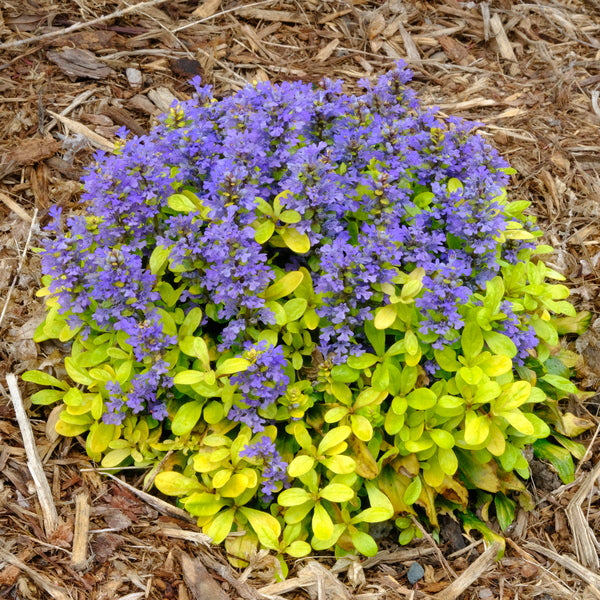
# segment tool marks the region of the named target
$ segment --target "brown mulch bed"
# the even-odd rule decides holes
[[[462,551],[449,534],[438,547],[431,538],[401,549],[390,535],[375,558],[338,561],[324,555],[291,562],[288,581],[275,583],[276,565],[268,553],[261,554],[245,569],[231,569],[222,550],[208,546],[194,524],[180,518],[164,504],[138,493],[143,476],[134,471],[118,475],[126,484],[95,471],[78,440],[57,438],[47,411],[28,407],[29,386],[20,384],[53,507],[45,505],[27,459],[22,421],[17,421],[5,375],[59,364],[62,349],[37,346],[30,337],[43,315],[42,301],[34,294],[40,286],[39,261],[34,252],[51,205],[74,208],[80,191],[79,177],[96,148],[111,148],[116,130],[123,124],[135,133],[147,132],[175,98],[187,99],[192,91],[187,81],[197,73],[222,96],[254,80],[301,80],[315,82],[325,76],[343,79],[351,91],[359,78],[378,75],[402,57],[415,72],[414,86],[424,105],[483,123],[482,131],[517,170],[510,193],[514,198],[529,199],[549,242],[556,248],[551,264],[567,276],[576,307],[598,314],[600,263],[600,6],[596,0],[547,0],[539,3],[504,0],[461,2],[454,0],[262,0],[157,0],[126,3],[113,0],[2,0],[0,8],[0,502],[0,598],[111,599],[166,599],[359,598],[364,600],[414,598],[493,600],[600,598],[599,558],[600,502],[598,490],[600,443],[593,428],[582,440],[589,448],[573,483],[563,487],[548,467],[540,464],[530,487],[538,503],[534,512],[521,514],[508,534],[507,552],[499,562],[474,537]],[[599,335],[595,327],[576,346],[583,355],[579,376],[591,390],[600,382]],[[600,403],[594,396],[585,403],[573,397],[571,410],[599,424]],[[405,573],[416,560],[426,571],[417,585],[410,585]]]

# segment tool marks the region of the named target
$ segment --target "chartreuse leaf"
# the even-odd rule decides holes
[[[324,507],[319,503],[314,505],[312,521],[312,529],[314,534],[317,539],[326,540],[332,536],[334,529],[334,525],[330,516]]]
[[[32,404],[41,405],[48,405],[59,401],[65,396],[66,392],[62,390],[48,389],[44,389],[46,390],[41,390],[35,393],[31,396],[31,400]]]
[[[267,289],[264,293],[265,300],[276,300],[284,297],[292,293],[300,284],[304,277],[303,273],[300,271],[292,271],[287,273],[270,286]]]
[[[193,492],[200,491],[202,487],[198,480],[194,478],[187,477],[180,473],[173,471],[162,471],[156,475],[154,482],[155,485],[160,492],[172,496],[182,496],[191,494]]]
[[[247,519],[262,545],[267,548],[275,550],[279,549],[279,537],[281,534],[281,527],[277,519],[268,513],[244,506],[238,509]]]
[[[69,389],[69,385],[68,384],[45,372],[36,370],[24,372],[21,376],[22,380],[44,386],[50,386],[57,387],[65,391]]]
[[[235,514],[235,509],[232,508],[221,512],[214,517],[208,525],[203,528],[203,532],[211,538],[215,544],[221,543],[231,531]]]
[[[350,532],[350,537],[355,548],[362,554],[366,556],[374,556],[378,550],[377,544],[371,536],[365,532],[356,529]]]
[[[307,491],[301,488],[292,487],[282,491],[278,497],[278,503],[282,506],[290,507],[293,506],[298,506],[311,500],[312,498],[311,494]]]
[[[216,371],[217,376],[233,374],[241,372],[247,370],[251,363],[248,359],[237,357],[225,359],[217,368]]]
[[[422,483],[421,479],[417,475],[408,486],[405,491],[403,497],[403,501],[409,506],[415,503],[418,499],[421,493],[422,489]]]
[[[285,244],[289,249],[298,254],[304,254],[310,250],[311,244],[309,236],[305,233],[300,233],[294,228],[285,227],[287,228],[279,228],[278,231]]]
[[[303,475],[309,471],[314,467],[315,461],[313,457],[306,455],[300,455],[296,456],[288,466],[288,474],[292,477],[299,477]]]
[[[496,510],[496,514],[500,528],[504,531],[511,525],[515,518],[515,513],[516,503],[502,493],[497,493],[494,498],[494,503]]]
[[[318,446],[317,451],[319,455],[325,454],[330,450],[348,438],[352,431],[350,427],[342,425],[331,430],[324,435]]]
[[[198,421],[202,413],[202,409],[204,405],[204,401],[194,401],[192,402],[188,402],[180,406],[172,420],[171,427],[173,434],[179,436],[190,433]]]
[[[324,498],[332,502],[345,502],[351,500],[355,495],[354,491],[349,487],[340,483],[332,483],[321,489],[319,493],[320,497]]]

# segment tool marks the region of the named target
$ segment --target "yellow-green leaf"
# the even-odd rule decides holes
[[[291,294],[301,283],[304,277],[303,273],[300,271],[291,271],[282,276],[281,278],[268,287],[264,294],[264,298],[270,300],[276,300]]]
[[[312,522],[312,527],[314,535],[318,539],[324,540],[328,539],[332,536],[334,528],[331,518],[324,507],[319,503],[317,503],[314,508]]]
[[[329,450],[333,448],[348,438],[352,431],[350,427],[343,425],[335,428],[326,433],[319,444],[317,451],[319,455],[325,454]]]
[[[288,474],[292,477],[299,477],[303,475],[309,471],[314,467],[315,461],[313,457],[306,455],[300,455],[296,456],[288,466]]]
[[[319,496],[332,502],[345,502],[350,500],[355,497],[355,492],[349,486],[339,483],[333,483],[326,486],[319,491]]]
[[[311,245],[309,236],[305,233],[300,233],[294,228],[280,228],[278,231],[287,247],[297,254],[304,254],[310,250]]]
[[[159,491],[166,495],[173,496],[184,496],[196,491],[200,491],[202,487],[198,480],[194,478],[187,477],[180,473],[173,471],[164,471],[157,474],[155,478],[154,483]]]
[[[249,367],[251,363],[246,359],[237,357],[227,359],[221,363],[218,367],[216,371],[216,376],[233,374],[245,371]]]
[[[235,513],[235,509],[229,509],[216,515],[207,526],[203,527],[203,532],[211,538],[215,544],[221,543],[227,536],[231,530]]]
[[[262,545],[267,548],[275,550],[279,549],[279,537],[281,533],[281,527],[277,519],[270,514],[243,506],[239,508],[240,512],[247,518]]]
[[[191,401],[193,402],[188,402],[179,407],[172,421],[171,428],[174,435],[181,436],[190,433],[198,421],[200,417],[204,403],[203,401]]]
[[[395,305],[389,304],[384,306],[377,309],[375,313],[374,323],[374,327],[379,330],[384,330],[392,326],[396,319],[397,315]]]

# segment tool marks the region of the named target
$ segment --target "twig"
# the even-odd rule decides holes
[[[436,600],[455,600],[473,583],[485,572],[488,570],[495,560],[501,546],[497,541],[488,548],[454,581],[445,589],[435,595]]]
[[[25,210],[9,197],[0,191],[0,200],[11,210],[15,213],[23,220],[29,223],[32,223],[33,219]]]
[[[33,217],[31,221],[27,239],[17,267],[17,272],[14,277],[8,290],[3,308],[0,314],[0,326],[1,326],[14,288],[17,280],[21,272],[27,252],[28,250],[37,216],[37,208],[35,208]],[[0,193],[0,197],[6,204],[6,199],[11,200]]]
[[[23,404],[16,376],[10,373],[6,375],[6,380],[23,440],[24,447],[28,461],[28,467],[34,482],[43,515],[45,532],[48,536],[55,531],[59,523],[59,519],[56,507],[53,500],[51,490],[43,470],[35,442],[31,425]]]
[[[411,516],[414,525],[420,530],[424,537],[430,544],[433,548],[442,566],[451,579],[456,579],[457,575],[448,562],[433,538],[415,517]]]
[[[61,117],[65,117],[68,114],[75,108],[81,104],[97,91],[93,88],[84,91],[76,97],[73,100],[66,108],[59,113]],[[56,125],[58,121],[57,119],[52,119],[45,128],[45,133],[50,132]]]
[[[73,600],[65,589],[58,586],[53,583],[44,575],[34,570],[17,557],[0,546],[0,559],[16,567],[31,577],[33,581],[53,598],[56,600]],[[7,380],[10,375],[7,375]]]
[[[126,8],[115,11],[109,14],[92,20],[87,22],[77,23],[67,28],[54,31],[35,37],[5,43],[0,45],[0,50],[17,47],[23,45],[34,42],[38,42],[47,39],[58,36],[64,36],[80,29],[96,25],[105,21],[122,16],[126,14],[166,2],[168,0],[149,0]]]

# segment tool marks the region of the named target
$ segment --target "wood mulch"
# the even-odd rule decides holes
[[[53,414],[29,405],[30,385],[5,383],[7,374],[61,365],[61,347],[33,344],[31,334],[43,316],[42,302],[34,294],[40,286],[39,260],[34,252],[52,205],[75,208],[80,190],[79,178],[96,148],[111,148],[119,126],[143,135],[174,100],[190,97],[189,79],[198,74],[222,96],[254,80],[319,80],[324,76],[343,79],[351,92],[359,78],[379,75],[401,57],[409,63],[423,105],[483,123],[482,131],[518,171],[510,191],[513,198],[529,199],[549,242],[556,248],[551,264],[566,275],[577,307],[598,314],[600,263],[600,5],[597,0],[492,1],[424,0],[156,0],[126,3],[112,0],[0,0],[0,540],[0,598],[73,600],[204,599],[421,599],[600,599],[599,552],[600,511],[598,426],[582,438],[589,448],[573,483],[562,487],[548,465],[538,465],[530,488],[538,503],[533,513],[521,513],[508,536],[507,550],[500,562],[474,536],[461,551],[450,523],[440,547],[430,538],[402,549],[390,535],[375,558],[337,560],[325,555],[291,562],[288,580],[276,582],[276,564],[268,553],[258,554],[246,569],[232,569],[221,548],[211,547],[196,527],[160,501],[140,492],[142,474],[127,470],[112,478],[95,470],[82,449],[81,440],[57,438],[52,426]],[[590,390],[600,383],[600,327],[591,329],[576,347],[584,354],[578,372]],[[584,403],[573,397],[571,410],[599,424],[600,402],[595,396]],[[406,572],[417,561],[425,575],[412,586]],[[29,416],[18,420],[14,404],[19,389]],[[31,448],[37,448],[43,484],[30,456]],[[27,426],[34,432],[28,445]]]

